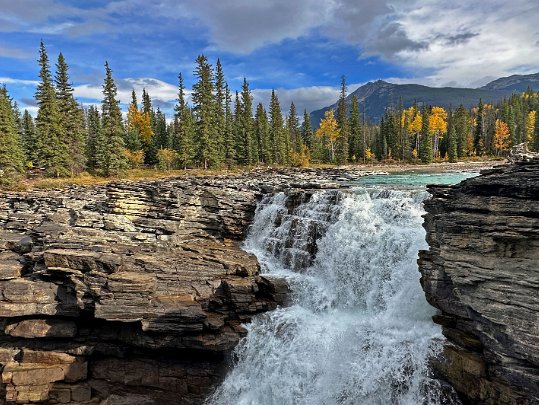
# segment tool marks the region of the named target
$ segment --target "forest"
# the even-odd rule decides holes
[[[311,164],[346,164],[400,161],[429,163],[444,160],[451,162],[478,156],[505,156],[514,145],[527,141],[531,149],[539,150],[539,94],[529,90],[521,94],[515,94],[497,105],[483,104],[481,100],[470,110],[458,105],[454,111],[418,102],[407,108],[402,105],[388,106],[384,116],[379,123],[366,122],[362,117],[358,101],[354,96],[348,97],[345,78],[341,80],[340,95],[336,110],[327,111],[321,122],[311,124],[309,113],[305,110],[300,118],[293,101],[284,115],[276,92],[272,91],[268,111],[261,103],[254,107],[249,84],[245,78],[240,91],[233,91],[227,84],[220,60],[213,67],[204,55],[197,56],[194,74],[196,81],[191,90],[189,103],[181,72],[178,83],[178,96],[173,117],[167,118],[163,112],[153,107],[150,94],[144,89],[139,101],[134,89],[125,120],[122,114],[111,67],[106,63],[101,106],[83,107],[76,99],[69,75],[69,67],[61,52],[58,56],[53,75],[45,46],[41,42],[39,52],[39,82],[34,96],[39,110],[34,119],[26,109],[22,114],[4,86],[0,88],[0,185],[9,184],[28,173],[48,177],[73,177],[85,172],[104,177],[121,175],[130,169],[146,167],[162,170],[197,168],[208,169],[263,166],[305,166]]]

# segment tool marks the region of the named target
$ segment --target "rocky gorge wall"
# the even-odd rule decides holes
[[[312,183],[291,184],[270,174],[253,179],[249,176],[198,178],[177,178],[147,182],[115,182],[100,186],[0,194],[0,403],[155,404],[169,403],[188,404],[201,403],[213,386],[221,380],[226,367],[227,354],[245,333],[241,323],[248,322],[252,315],[273,309],[285,299],[287,287],[283,281],[260,276],[258,260],[238,247],[253,217],[258,196],[277,187],[322,187]]]
[[[455,186],[432,186],[428,189],[434,197],[425,203],[426,215],[424,224],[430,249],[420,253],[419,265],[422,276],[421,282],[428,301],[441,311],[433,320],[441,325],[448,340],[442,358],[434,364],[438,374],[453,385],[467,404],[517,404],[524,405],[539,404],[539,158],[483,171],[481,176],[467,180]]]

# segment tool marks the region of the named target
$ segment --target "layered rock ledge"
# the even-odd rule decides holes
[[[296,188],[331,188],[342,172],[331,172],[322,182],[316,171],[264,172],[239,176],[181,177],[148,182],[115,182],[100,186],[17,193],[0,193],[0,364],[1,370],[0,403],[157,404],[169,403],[186,404],[201,403],[211,389],[223,376],[229,352],[245,333],[242,323],[248,322],[254,314],[273,309],[284,302],[288,288],[282,280],[261,276],[256,258],[238,247],[254,215],[257,199],[264,193]]]
[[[434,197],[425,203],[426,212],[425,227],[430,250],[421,252],[419,261],[423,287],[428,301],[441,311],[433,319],[441,325],[449,343],[445,346],[443,359],[435,364],[438,373],[452,384],[462,397],[463,402],[474,404],[539,404],[539,159],[534,159],[484,171],[480,176],[451,187],[433,186],[428,189]]]

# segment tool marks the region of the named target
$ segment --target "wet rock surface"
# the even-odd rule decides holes
[[[0,403],[159,404],[165,403],[200,404],[225,372],[230,352],[246,332],[241,325],[254,315],[285,303],[288,287],[284,281],[259,275],[259,265],[255,257],[241,250],[239,246],[252,220],[258,199],[265,193],[293,189],[337,188],[335,182],[343,172],[330,172],[322,176],[316,171],[259,171],[239,176],[184,177],[142,182],[114,182],[99,186],[0,194],[0,362],[1,368]]]
[[[539,404],[539,159],[534,157],[513,164],[484,171],[482,175],[451,187],[431,186],[429,190],[434,197],[425,203],[426,212],[425,225],[430,250],[421,252],[419,261],[423,287],[428,301],[441,311],[433,320],[441,325],[449,343],[445,348],[443,359],[436,363],[437,372],[452,384],[466,403],[481,404]]]

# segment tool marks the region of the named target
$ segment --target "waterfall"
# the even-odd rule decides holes
[[[254,222],[245,243],[245,249],[258,257],[264,272],[286,277],[293,291],[290,305],[256,317],[247,325],[248,333],[236,349],[234,366],[223,383],[207,402],[211,404],[273,405],[302,404],[424,404],[457,403],[456,399],[428,375],[428,359],[440,349],[441,331],[431,320],[434,310],[427,304],[420,286],[416,260],[419,250],[428,248],[422,226],[422,202],[428,195],[422,190],[356,189],[350,192],[321,191],[294,205],[284,193],[264,197],[258,207]]]

